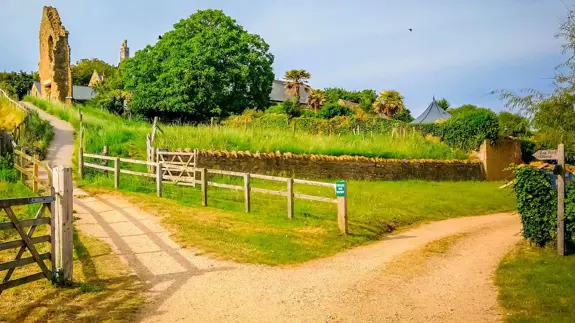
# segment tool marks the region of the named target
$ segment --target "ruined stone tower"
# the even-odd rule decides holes
[[[121,62],[130,57],[130,51],[128,46],[127,45],[127,40],[124,40],[121,46],[120,55],[120,62]]]
[[[42,97],[52,100],[57,100],[63,102],[67,102],[71,101],[72,95],[72,78],[70,64],[70,47],[68,41],[68,32],[63,26],[57,10],[52,7],[44,7],[39,36],[40,44],[40,51],[39,74],[41,86]]]

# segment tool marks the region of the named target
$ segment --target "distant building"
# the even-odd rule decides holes
[[[439,106],[434,97],[432,102],[426,110],[417,118],[411,123],[416,124],[427,124],[434,123],[439,120],[446,120],[451,118],[451,114],[444,110]]]
[[[88,86],[90,87],[94,87],[98,83],[104,79],[104,75],[102,74],[100,74],[96,71],[94,71],[92,76],[89,82]]]
[[[295,97],[292,95],[288,95],[286,92],[286,86],[287,82],[279,80],[274,80],[272,86],[272,90],[270,94],[270,100],[273,104],[277,104],[285,102],[289,99],[293,99]],[[311,89],[308,85],[300,86],[300,105],[307,105],[309,95]]]
[[[126,59],[130,58],[130,50],[127,44],[127,40],[124,40],[121,46],[120,55],[120,63]]]
[[[73,86],[72,93],[72,100],[78,103],[82,103],[91,99],[95,97],[95,93],[91,87],[87,86]],[[41,82],[34,82],[30,94],[32,96],[39,97],[43,97],[41,90]]]

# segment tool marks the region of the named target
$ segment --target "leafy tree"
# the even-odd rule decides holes
[[[96,58],[90,59],[82,59],[75,64],[71,66],[72,78],[73,84],[81,86],[87,86],[89,83],[94,71],[95,71],[99,74],[109,77],[113,75],[116,69],[115,67],[101,60]]]
[[[341,99],[342,100],[348,101],[359,104],[361,108],[365,111],[370,110],[373,104],[378,97],[376,91],[370,89],[366,89],[361,91],[348,91],[344,89],[340,88],[326,88],[325,91],[327,98],[327,102],[337,102]]]
[[[133,93],[131,108],[134,112],[150,117],[161,114],[169,118],[178,118],[195,121],[204,121],[214,117],[222,117],[240,113],[247,108],[266,109],[269,105],[269,97],[274,77],[272,66],[274,58],[270,52],[268,44],[259,36],[248,32],[234,20],[219,10],[210,10],[199,11],[175,24],[173,30],[168,32],[153,46],[148,46],[126,62],[126,69],[124,75],[125,89]]]
[[[466,104],[456,108],[449,108],[447,111],[453,116],[457,115],[458,114],[476,110],[481,108],[477,106],[472,104]]]
[[[327,98],[324,91],[318,90],[311,90],[311,91],[308,97],[308,105],[316,112],[318,111],[320,107],[324,105],[327,99]]]
[[[449,101],[448,102],[445,98],[441,98],[443,99],[436,101],[437,103],[442,109],[447,111],[450,107],[451,105]]]
[[[498,115],[500,131],[500,136],[505,137],[529,137],[533,134],[530,129],[530,123],[528,119],[524,117],[519,114],[515,114],[505,111],[501,111]]]
[[[525,115],[532,119],[533,128],[537,131],[536,138],[546,145],[555,146],[561,143],[565,144],[569,159],[575,159],[575,112],[574,108],[575,102],[575,60],[575,11],[572,7],[568,13],[566,18],[555,37],[565,40],[562,46],[563,54],[569,58],[556,69],[555,88],[552,93],[543,93],[534,89],[529,89],[520,94],[510,91],[501,90],[493,92],[506,102],[507,107],[518,109]]]
[[[311,77],[310,73],[302,69],[295,69],[286,72],[284,77],[287,81],[285,86],[286,88],[286,94],[291,95],[298,99],[297,102],[299,102],[300,94],[300,87],[305,86]]]
[[[411,114],[410,110],[406,108],[407,109],[402,110],[393,116],[392,119],[402,121],[408,123],[412,122],[414,119],[412,115]]]
[[[380,95],[374,103],[373,105],[374,111],[382,117],[391,118],[395,115],[406,108],[403,102],[404,98],[398,91],[394,90],[381,91]]]
[[[19,72],[6,72],[0,73],[0,88],[6,91],[10,95],[16,97],[20,100],[31,90],[33,82],[35,81],[35,77],[38,75],[34,73],[28,73],[21,71]]]
[[[353,111],[347,107],[332,102],[325,105],[322,108],[318,113],[318,117],[325,119],[330,119],[339,116],[349,116],[353,115]]]
[[[97,84],[94,88],[96,95],[94,99],[92,99],[92,104],[101,109],[107,110],[119,114],[131,114],[128,108],[130,104],[133,95],[129,92],[124,90],[124,78],[125,60],[113,73],[99,82]]]

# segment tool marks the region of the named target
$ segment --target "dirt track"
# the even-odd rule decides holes
[[[99,196],[75,200],[76,226],[83,231],[107,241],[144,281],[149,290],[150,302],[141,315],[142,322],[433,322],[496,322],[501,320],[494,286],[491,277],[499,261],[509,248],[519,241],[520,222],[517,216],[507,214],[455,219],[433,223],[333,257],[311,262],[301,266],[285,268],[275,268],[215,261],[205,256],[199,256],[192,250],[183,250],[169,238],[169,233],[160,225],[158,218],[144,212],[117,196]],[[469,233],[452,245],[449,253],[420,261],[425,270],[418,277],[385,274],[386,265],[406,252],[416,250],[435,240],[464,232]],[[56,126],[55,147],[69,147],[71,138],[66,123],[42,114]],[[71,160],[72,149],[64,149],[52,157],[56,160]]]

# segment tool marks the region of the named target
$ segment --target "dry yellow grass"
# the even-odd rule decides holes
[[[410,278],[418,276],[425,271],[427,261],[432,258],[446,256],[453,245],[469,234],[467,233],[461,233],[436,240],[420,248],[405,253],[389,262],[385,269],[385,274],[400,276]]]
[[[20,110],[11,105],[6,99],[0,98],[0,128],[6,129],[10,131],[22,121],[25,117],[24,112]]]

